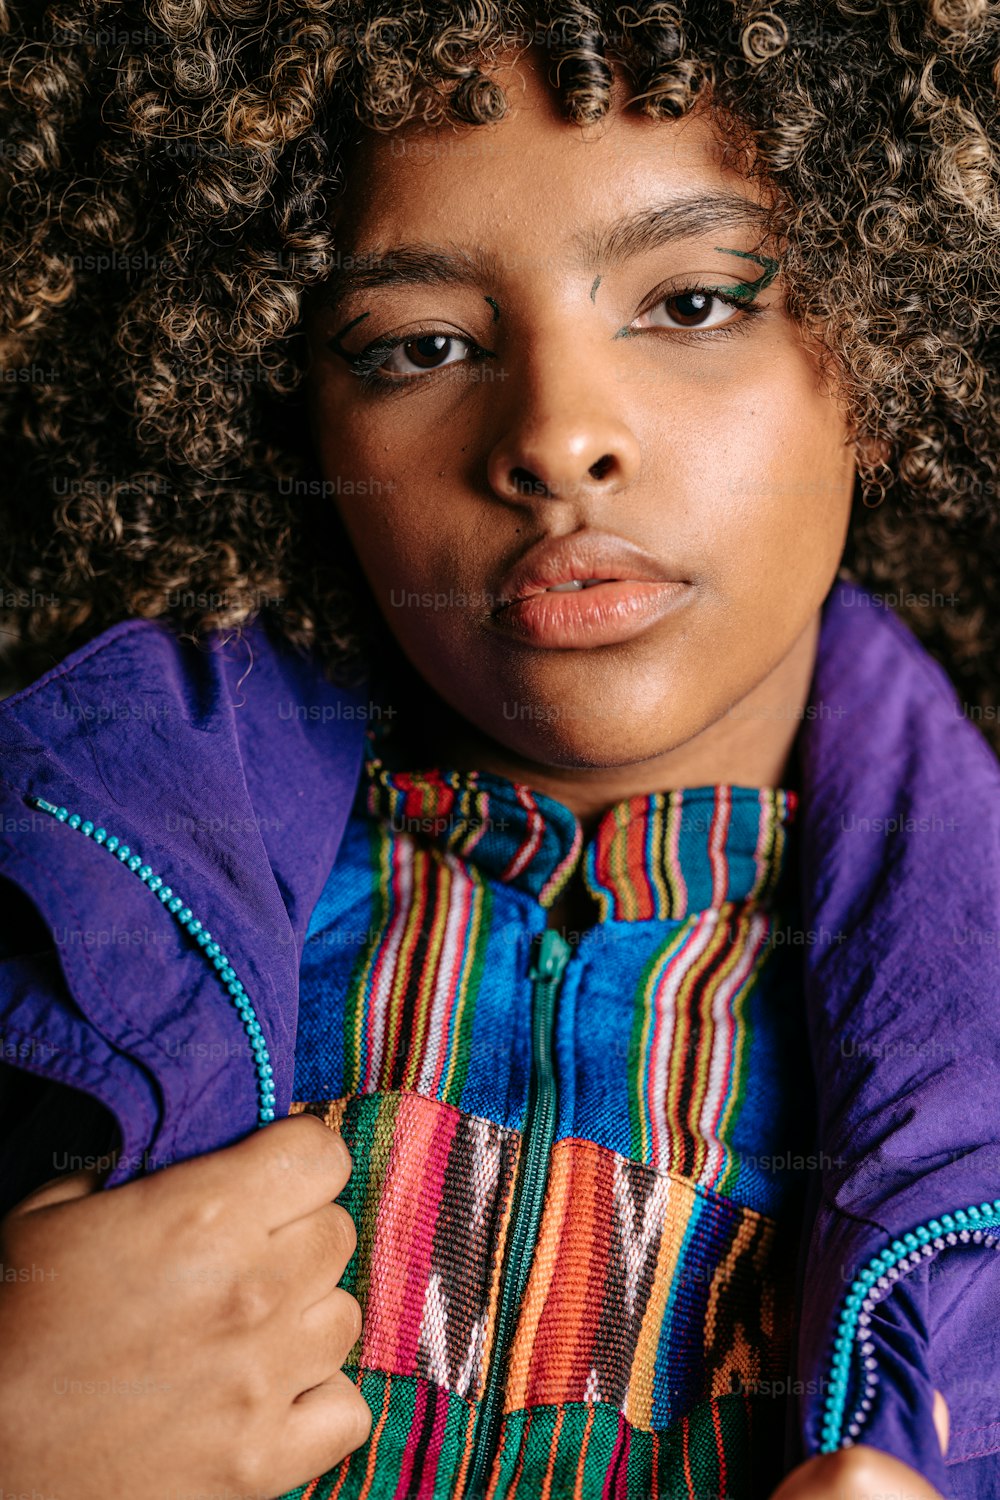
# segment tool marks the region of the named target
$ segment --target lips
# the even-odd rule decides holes
[[[594,531],[579,531],[563,537],[546,537],[529,549],[502,579],[498,592],[500,601],[491,617],[500,629],[534,646],[564,648],[610,644],[632,637],[665,615],[690,594],[690,580],[622,537]]]

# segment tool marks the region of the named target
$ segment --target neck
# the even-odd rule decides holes
[[[581,820],[585,831],[591,831],[603,814],[618,801],[652,792],[719,784],[789,788],[797,781],[797,734],[809,697],[819,636],[820,618],[818,612],[783,660],[757,686],[691,740],[642,761],[613,767],[581,768],[546,765],[523,757],[485,734],[436,695],[423,680],[410,682],[405,711],[411,750],[422,764],[486,771],[521,782],[564,803]],[[404,663],[411,680],[414,671]]]

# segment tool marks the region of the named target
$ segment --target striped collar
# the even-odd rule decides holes
[[[376,737],[369,734],[369,749],[359,793],[369,814],[395,830],[431,844],[471,864],[487,876],[533,895],[543,907],[551,906],[582,859],[583,880],[598,904],[601,920],[684,919],[694,913],[729,904],[766,906],[771,902],[784,866],[789,826],[793,823],[798,798],[794,790],[722,784],[638,795],[618,802],[605,813],[585,847],[580,821],[565,804],[522,783],[488,772],[437,769],[391,770],[378,754]]]

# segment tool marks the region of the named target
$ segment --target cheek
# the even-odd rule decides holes
[[[371,495],[338,496],[336,501],[341,520],[375,597],[381,602],[389,591],[403,584],[419,588],[427,571],[427,536],[414,523],[413,514],[406,509],[394,506],[390,497],[386,499],[385,486],[392,482],[383,472],[373,481],[382,487]],[[339,465],[340,487],[357,481],[348,464]]]
[[[422,452],[417,433],[410,433],[407,414],[391,403],[354,406],[348,411],[321,382],[313,394],[312,422],[319,467],[360,564],[377,599],[382,602],[391,590],[431,588],[447,572],[447,539],[441,531],[443,503],[440,442],[434,455]]]
[[[715,583],[732,604],[752,598],[758,606],[787,617],[797,613],[796,600],[811,608],[826,592],[842,553],[853,493],[854,465],[843,414],[834,400],[818,389],[813,365],[793,347],[762,356],[760,377],[712,403],[710,418],[694,422],[691,442],[683,449],[686,493],[695,497],[700,519],[700,542],[705,546]]]
[[[408,490],[401,502],[398,489],[388,499],[383,491],[387,480],[382,476],[383,495],[338,497],[338,511],[377,606],[389,630],[406,650],[444,652],[449,658],[469,648],[464,644],[473,624],[470,614],[471,604],[484,592],[475,564],[466,556],[462,565],[456,555],[455,526],[450,524],[440,502],[419,505]]]

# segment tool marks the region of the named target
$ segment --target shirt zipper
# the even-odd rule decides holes
[[[481,1500],[486,1478],[497,1446],[510,1346],[527,1283],[531,1259],[537,1241],[556,1121],[556,1089],[552,1058],[552,1034],[555,1001],[561,978],[572,949],[559,932],[550,928],[539,935],[536,954],[529,971],[532,982],[532,1065],[518,1176],[514,1191],[510,1233],[499,1298],[496,1333],[479,1416],[468,1484],[464,1492],[464,1500]]]
[[[877,1359],[868,1331],[873,1307],[891,1292],[899,1279],[935,1254],[958,1243],[976,1243],[992,1249],[1000,1249],[1000,1198],[941,1215],[892,1240],[855,1279],[844,1300],[823,1389],[827,1389],[819,1452],[828,1453],[856,1443],[874,1403],[877,1386]],[[853,1386],[857,1398],[852,1417],[847,1416],[849,1392]]]
[[[258,1128],[275,1120],[275,1093],[272,1067],[265,1039],[253,1005],[229,958],[212,935],[194,915],[190,906],[126,843],[90,819],[49,802],[39,796],[27,795],[25,800],[32,806],[82,834],[117,858],[122,865],[136,875],[161,902],[164,908],[193,939],[212,968],[243,1023],[256,1074],[258,1102]]]

